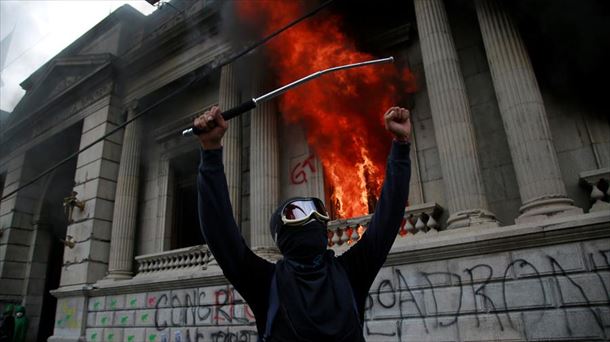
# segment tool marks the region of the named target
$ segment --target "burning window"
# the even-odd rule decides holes
[[[390,137],[383,125],[382,114],[406,95],[414,93],[416,89],[414,76],[408,68],[399,68],[394,65],[384,65],[339,72],[326,76],[288,92],[279,101],[280,111],[287,122],[301,125],[306,131],[308,143],[319,157],[322,163],[330,196],[329,207],[335,218],[344,218],[364,215],[372,211],[380,192],[385,170],[385,163],[390,147]],[[274,38],[265,46],[268,60],[278,84],[285,84],[316,71],[335,66],[369,60],[376,57],[358,50],[354,41],[341,30],[341,16],[326,10],[302,22]],[[234,3],[239,20],[251,31],[259,30],[261,36],[276,30],[302,14],[303,2],[285,1],[244,1]]]

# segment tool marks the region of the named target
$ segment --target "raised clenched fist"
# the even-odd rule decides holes
[[[399,141],[406,142],[410,142],[411,138],[412,127],[410,119],[410,110],[400,107],[390,107],[384,115],[385,127],[393,134],[395,139]]]
[[[217,149],[221,147],[221,140],[228,128],[228,124],[224,119],[218,106],[214,106],[194,120],[194,126],[203,131],[198,137],[204,149]]]

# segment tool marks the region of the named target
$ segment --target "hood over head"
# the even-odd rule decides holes
[[[276,210],[273,214],[270,221],[270,233],[280,251],[285,257],[302,262],[309,262],[325,252],[328,243],[327,232],[327,224],[316,219],[312,219],[303,225],[295,226],[287,226],[282,223],[281,213],[284,206],[296,198],[292,198],[283,202]]]
[[[12,314],[14,310],[14,305],[12,304],[7,304],[4,308],[3,313],[5,316],[8,315],[12,315]]]

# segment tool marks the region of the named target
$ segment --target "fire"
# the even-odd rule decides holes
[[[382,114],[398,100],[399,96],[415,92],[415,80],[409,69],[399,70],[393,65],[385,64],[329,74],[286,93],[279,100],[280,110],[285,121],[303,126],[306,132],[308,143],[319,157],[324,168],[325,178],[331,190],[330,207],[337,218],[360,216],[372,211],[381,189],[385,170],[385,161],[389,152],[391,138],[383,126]],[[341,20],[339,16],[323,11],[284,32],[269,42],[266,47],[271,66],[277,75],[277,84],[285,84],[316,71],[339,65],[359,62],[379,58],[357,50],[354,43],[340,28]],[[302,2],[290,1],[240,1],[235,3],[240,21],[263,30],[262,34],[268,34],[302,15]]]

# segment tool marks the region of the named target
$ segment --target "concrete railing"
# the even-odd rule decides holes
[[[206,244],[168,251],[138,256],[135,258],[138,265],[138,275],[143,275],[158,272],[177,270],[185,270],[189,269],[198,270],[206,270],[210,259],[210,253]]]
[[[610,210],[610,191],[609,187],[610,181],[610,168],[605,168],[601,169],[589,171],[580,173],[579,178],[581,186],[588,190],[592,205],[589,211],[591,212],[606,211]]]
[[[440,227],[438,220],[442,213],[442,209],[437,203],[425,203],[423,204],[409,206],[405,209],[404,218],[398,233],[399,238],[404,238],[410,235],[419,234],[427,234],[430,230],[439,231]],[[372,214],[364,216],[346,219],[340,219],[329,222],[328,229],[329,246],[332,248],[337,248],[351,245],[358,241],[369,225]]]

